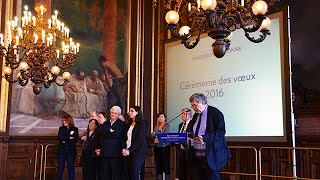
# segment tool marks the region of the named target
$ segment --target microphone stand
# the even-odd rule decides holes
[[[183,112],[181,113],[168,122],[166,123],[165,123],[164,127],[169,124],[183,114],[185,112]]]

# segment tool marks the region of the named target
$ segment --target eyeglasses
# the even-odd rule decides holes
[[[191,106],[192,108],[199,107],[199,105],[202,105],[202,103],[191,103]]]

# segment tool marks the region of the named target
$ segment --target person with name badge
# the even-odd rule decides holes
[[[57,170],[57,174],[56,179],[58,180],[62,180],[65,164],[66,161],[67,163],[69,179],[70,180],[74,180],[75,178],[75,163],[77,152],[76,147],[76,143],[78,140],[79,136],[77,127],[75,127],[72,116],[71,115],[67,115],[62,118],[62,124],[63,124],[59,129],[58,134],[58,138],[59,142],[57,146],[57,163],[58,165]]]

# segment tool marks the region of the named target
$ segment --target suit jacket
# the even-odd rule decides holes
[[[129,150],[132,155],[146,154],[148,150],[147,139],[147,121],[143,120],[139,121],[141,122],[136,122],[136,123],[132,131],[132,134],[131,145],[128,150]],[[126,135],[124,140],[123,146],[124,150],[126,147],[127,135]],[[129,122],[126,126],[126,134],[129,129],[131,125]]]
[[[99,140],[98,143],[99,143],[97,147],[95,148],[100,147],[100,156],[98,157],[122,157],[122,140],[124,136],[125,130],[124,122],[118,119],[111,126],[111,124],[110,120],[107,120],[102,126],[97,129],[97,135]]]
[[[226,142],[225,137],[225,124],[224,117],[222,112],[216,108],[208,105],[206,131],[204,135],[202,136],[205,143],[206,143],[206,147],[205,151],[208,164],[211,170],[221,170],[222,167],[227,163],[227,159],[231,157],[231,154]],[[192,127],[193,127],[196,121],[199,114],[194,114],[192,119],[190,123],[192,123]]]
[[[186,130],[187,133],[192,133],[193,131],[193,125],[190,123],[193,121],[189,120],[191,121],[189,122],[187,127]],[[182,127],[184,122],[181,122],[179,125],[178,133],[179,131],[180,133],[180,131]]]
[[[101,124],[99,123],[95,130],[95,136],[93,137],[93,141],[92,143],[93,147],[93,151],[97,149],[101,149],[100,138],[98,135],[99,135],[98,132],[103,131],[102,128],[103,128],[103,124]],[[95,152],[94,155],[95,157]]]
[[[77,153],[76,147],[76,143],[78,140],[79,136],[77,127],[73,127],[67,128],[66,126],[63,126],[59,127],[58,137],[57,137],[59,141],[57,148],[57,154],[62,154],[66,153],[74,155],[78,154]],[[75,137],[72,139],[70,139],[70,137]]]

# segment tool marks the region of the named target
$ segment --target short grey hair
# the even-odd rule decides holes
[[[190,108],[183,108],[181,111],[182,113],[185,112],[191,116],[192,116],[192,112]]]
[[[196,101],[198,103],[207,104],[207,100],[206,96],[202,93],[194,93],[191,97],[190,95],[189,101],[190,103],[194,101]]]
[[[110,110],[111,112],[112,109],[116,110],[120,115],[121,113],[121,108],[118,106],[113,106]]]

